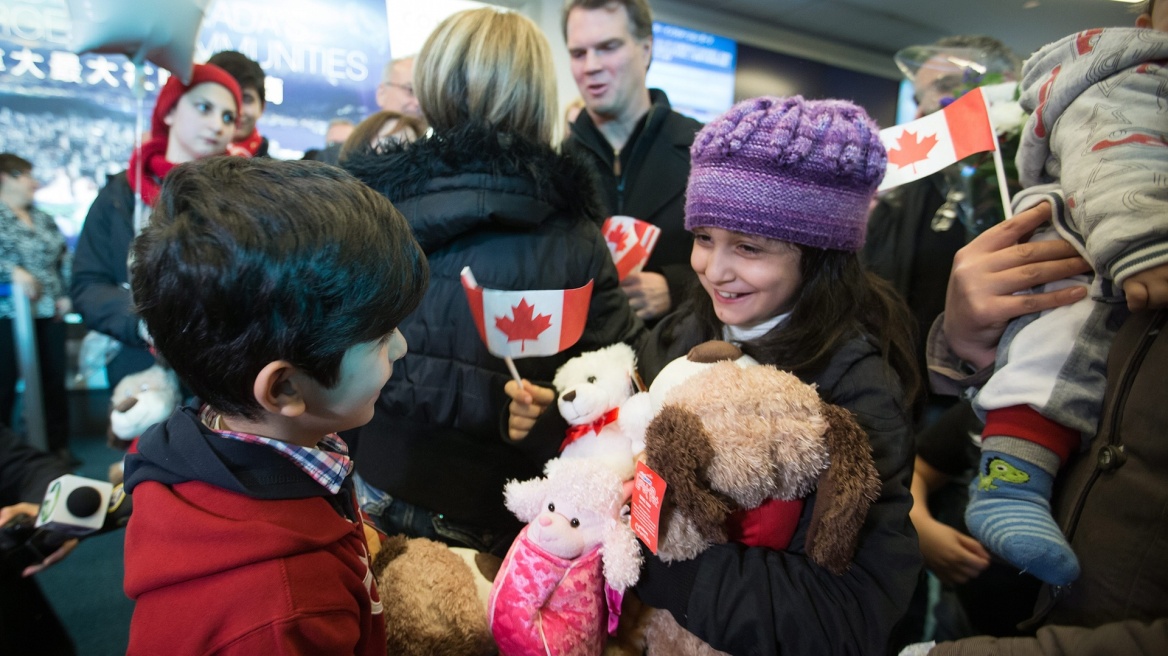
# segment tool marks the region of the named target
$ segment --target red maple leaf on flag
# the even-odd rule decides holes
[[[614,222],[613,225],[605,235],[606,241],[610,244],[610,248],[614,253],[620,251],[630,236],[624,229],[624,224]]]
[[[915,173],[915,164],[926,160],[930,152],[937,144],[937,139],[935,135],[929,135],[922,139],[916,133],[905,130],[897,140],[897,148],[888,150],[888,161],[902,168],[912,166]]]
[[[526,299],[521,298],[520,304],[512,307],[513,318],[505,317],[496,317],[496,327],[508,336],[508,342],[521,341],[521,353],[523,350],[525,341],[538,339],[540,334],[551,327],[551,315],[533,315],[534,306],[527,303]]]

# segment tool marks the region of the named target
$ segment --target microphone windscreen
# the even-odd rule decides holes
[[[93,487],[83,486],[75,489],[70,492],[66,501],[66,506],[69,512],[75,516],[80,518],[89,517],[103,509],[103,497],[101,493]]]

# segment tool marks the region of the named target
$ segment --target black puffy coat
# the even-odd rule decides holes
[[[75,249],[70,294],[75,310],[81,315],[87,328],[110,336],[122,343],[122,349],[107,366],[111,390],[126,375],[148,368],[154,361],[138,331],[140,318],[134,310],[128,283],[128,259],[130,247],[135,235],[133,222],[135,198],[124,171],[110,178],[90,207]]]
[[[508,401],[502,389],[510,377],[502,360],[488,353],[476,330],[460,280],[460,270],[469,265],[482,287],[506,290],[577,288],[595,280],[585,333],[574,347],[556,356],[515,360],[520,374],[531,381],[550,381],[557,367],[576,354],[621,341],[633,342],[643,330],[620,289],[611,255],[598,227],[602,215],[589,169],[543,145],[470,127],[421,139],[413,144],[351,154],[342,163],[346,169],[390,199],[407,219],[430,263],[430,286],[418,309],[399,327],[408,342],[408,354],[398,363],[378,402],[373,420],[358,432],[356,461],[362,478],[393,496],[465,524],[486,528],[510,526],[516,521],[503,505],[502,489],[506,480],[540,476],[546,448],[529,440],[511,444],[500,435],[500,417]]]

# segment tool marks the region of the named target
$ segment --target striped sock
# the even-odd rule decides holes
[[[988,549],[1019,569],[1053,585],[1066,585],[1077,578],[1080,571],[1077,558],[1053,518],[1049,501],[1053,479],[1052,475],[1039,466],[1017,457],[983,448],[979,471],[970,484],[970,497],[965,516],[967,526],[971,534]]]

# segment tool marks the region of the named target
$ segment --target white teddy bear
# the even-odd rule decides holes
[[[561,449],[563,457],[569,459],[589,458],[601,461],[625,480],[631,478],[635,467],[634,456],[643,449],[643,434],[649,420],[641,421],[640,413],[628,414],[638,420],[629,424],[623,404],[637,391],[635,370],[636,356],[629,346],[620,343],[594,351],[584,353],[568,361],[557,370],[552,384],[558,394],[557,407],[570,427]]]

